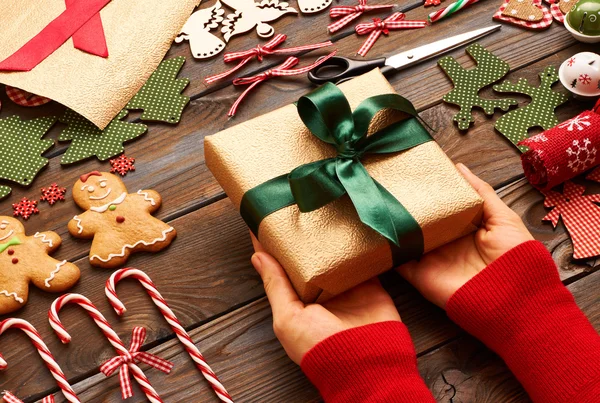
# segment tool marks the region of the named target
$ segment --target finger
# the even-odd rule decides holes
[[[276,318],[285,316],[289,309],[293,308],[297,304],[301,303],[298,296],[292,286],[284,270],[278,262],[271,256],[264,252],[257,252],[252,257],[251,261],[262,279],[267,297],[271,305],[274,317]]]
[[[250,233],[251,239],[255,252],[263,252],[265,251],[262,245],[251,231],[249,231]]]

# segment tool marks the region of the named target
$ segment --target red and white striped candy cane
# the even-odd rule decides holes
[[[71,342],[71,337],[62,324],[58,316],[58,313],[66,304],[73,303],[78,305],[85,309],[102,331],[119,355],[130,356],[129,352],[120,338],[102,314],[88,298],[79,294],[66,294],[56,299],[53,303],[48,313],[50,325],[64,344]],[[150,402],[155,403],[164,403],[141,370],[132,360],[127,364],[138,384]]]
[[[164,299],[157,289],[155,285],[148,275],[142,271],[134,268],[126,268],[115,271],[107,281],[105,292],[111,304],[119,316],[127,310],[124,305],[117,296],[116,291],[116,283],[125,278],[130,277],[137,279],[147,291],[151,298],[173,330],[180,341],[181,341],[197,367],[209,383],[221,401],[228,403],[233,403],[232,398],[218,379],[216,374],[212,370],[190,337]]]
[[[33,325],[24,320],[16,318],[8,318],[0,323],[0,335],[9,329],[14,328],[22,330],[29,337],[36,348],[39,354],[52,374],[65,397],[69,402],[76,403],[81,403],[75,392],[69,384],[65,375],[59,365],[54,358],[52,354]],[[0,357],[0,370],[6,369],[7,365],[6,361]]]
[[[6,392],[3,392],[3,400],[7,403],[24,403],[24,402],[15,396],[15,395],[8,391],[4,391]],[[42,403],[55,403],[54,395],[50,395],[43,398]]]

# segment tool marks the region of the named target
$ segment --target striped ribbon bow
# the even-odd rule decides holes
[[[320,65],[335,55],[336,50],[328,55],[319,59],[313,63],[304,67],[296,69],[291,69],[299,63],[299,59],[293,56],[289,57],[280,65],[272,69],[263,72],[255,76],[250,77],[236,78],[233,82],[234,85],[245,85],[250,84],[248,88],[242,93],[234,103],[229,111],[228,116],[230,117],[234,116],[240,103],[252,89],[261,83],[273,77],[280,77],[300,75],[308,72],[314,68]]]
[[[3,400],[7,403],[24,403],[24,402],[15,396],[15,395],[8,391],[3,392]],[[54,395],[50,395],[43,398],[42,403],[55,403]]]
[[[206,77],[205,82],[209,85],[230,75],[241,68],[256,57],[259,62],[263,61],[264,56],[272,55],[289,54],[297,53],[306,50],[312,50],[330,46],[334,43],[330,41],[282,49],[275,49],[287,39],[287,35],[282,34],[278,34],[264,45],[258,45],[254,48],[248,50],[235,52],[229,52],[224,55],[224,62],[227,63],[240,60],[239,64],[233,68],[225,72],[218,74]]]
[[[390,30],[408,29],[415,28],[422,28],[428,25],[426,20],[403,20],[407,16],[403,13],[397,12],[383,20],[374,17],[373,22],[358,24],[355,29],[357,34],[360,35],[370,34],[369,36],[357,53],[362,56],[365,56],[377,40],[382,34],[388,35]]]
[[[120,368],[119,376],[123,400],[133,396],[129,372],[129,365],[139,362],[143,362],[163,372],[169,374],[174,364],[155,355],[145,352],[139,351],[146,337],[146,329],[142,327],[135,327],[132,333],[132,337],[129,352],[112,358],[104,363],[99,369],[107,377],[113,374],[116,370]]]
[[[359,0],[359,4],[355,6],[338,6],[330,8],[330,17],[333,18],[344,17],[328,25],[328,29],[331,34],[338,31],[352,21],[356,19],[366,12],[388,9],[394,7],[394,5],[374,5],[370,6],[366,4],[368,0]]]

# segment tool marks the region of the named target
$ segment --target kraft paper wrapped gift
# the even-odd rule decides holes
[[[310,212],[301,212],[295,204],[277,211],[265,217],[259,226],[258,237],[263,246],[282,264],[303,302],[322,302],[393,267],[392,250],[388,240],[360,221],[350,198],[346,195],[318,209]],[[414,218],[422,229],[424,253],[476,230],[481,220],[483,201],[457,170],[435,141],[429,141],[406,151],[390,154],[364,156],[361,161],[370,175],[398,200]],[[298,114],[298,108],[292,104],[205,138],[205,157],[208,166],[238,211],[245,192],[275,177],[286,174],[301,165],[336,156],[335,148],[317,138],[305,127]],[[361,101],[376,95],[394,93],[393,89],[378,69],[338,86],[354,110]],[[386,109],[374,117],[368,132],[373,133],[399,120],[401,115]]]

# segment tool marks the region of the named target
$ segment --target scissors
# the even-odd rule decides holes
[[[357,60],[345,57],[335,56],[331,58],[308,73],[309,80],[315,84],[320,85],[330,81],[337,84],[355,77],[367,72],[375,68],[379,67],[383,75],[387,75],[404,69],[428,59],[440,55],[465,44],[469,43],[501,29],[501,25],[494,25],[488,27],[464,33],[431,43],[414,49],[399,53],[388,58],[384,57],[370,60]]]

